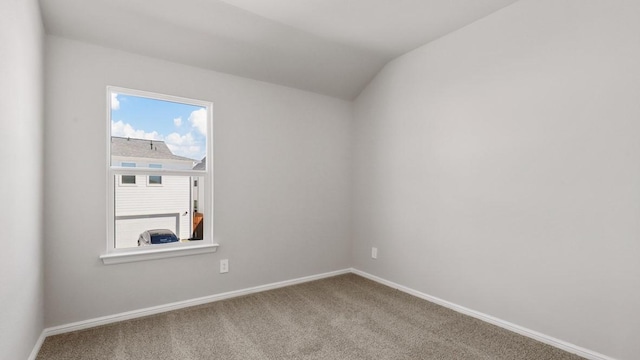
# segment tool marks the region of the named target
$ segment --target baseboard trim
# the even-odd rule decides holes
[[[348,273],[353,273],[363,277],[406,293],[497,326],[591,360],[618,360],[613,358],[521,326],[509,322],[421,292],[354,268],[340,270],[288,280],[198,298],[120,313],[48,328],[44,329],[33,349],[28,360],[35,360],[40,349],[46,337],[95,327],[108,324],[166,312],[256,293],[309,282]]]
[[[51,336],[95,327],[161,313],[223,300],[284,287],[322,279],[348,273],[351,273],[351,268],[335,271],[267,284],[239,290],[222,293],[178,302],[130,311],[77,322],[48,328],[43,331],[42,341],[47,336]]]
[[[365,272],[352,267],[351,272],[371,280],[425,300],[432,302],[458,312],[475,318],[527,337],[577,355],[590,360],[617,360],[613,358],[596,352],[541,333],[509,322],[456,304],[421,292]]]
[[[46,337],[44,330],[41,333],[28,358],[28,360],[35,360]]]

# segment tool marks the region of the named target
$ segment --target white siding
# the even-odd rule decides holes
[[[130,157],[116,156],[112,156],[112,166],[120,166],[122,162],[129,163],[135,163],[137,168],[148,168],[150,164],[161,164],[163,169],[184,170],[191,170],[197,161],[181,160],[155,159],[144,158]]]
[[[148,185],[148,177],[143,175],[136,175],[136,185],[120,185],[119,179],[115,179],[115,213],[116,219],[123,217],[140,216],[140,226],[133,226],[130,218],[123,220],[116,220],[116,248],[125,247],[133,241],[137,241],[138,235],[144,230],[156,228],[167,228],[175,232],[182,239],[190,238],[192,217],[190,202],[191,204],[190,176],[163,176],[161,185]],[[150,221],[150,217],[164,214],[179,214],[179,229],[176,229],[175,221],[165,221],[159,224],[154,221]],[[132,239],[131,231],[142,228]],[[154,227],[143,228],[147,225]]]
[[[194,200],[198,200],[198,211],[202,213],[205,206],[205,202],[206,200],[204,192],[205,184],[204,177],[193,177],[194,180],[197,180],[198,184],[198,187],[194,186],[193,196]]]

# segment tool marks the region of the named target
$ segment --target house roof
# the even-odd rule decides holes
[[[196,160],[174,155],[164,141],[117,137],[111,136],[111,155],[114,156],[131,157],[155,159],[169,160],[194,161]]]
[[[206,170],[206,155],[202,160],[193,167],[193,170]]]

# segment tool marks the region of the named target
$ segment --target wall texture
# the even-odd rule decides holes
[[[356,101],[354,139],[354,230],[353,259],[355,267],[394,282],[619,359],[635,359],[640,352],[640,309],[640,112],[640,1],[523,0],[463,29],[405,55],[388,64]],[[369,258],[373,245],[379,248],[378,260]]]
[[[42,260],[42,182],[43,54],[43,32],[37,0],[20,1],[10,0],[0,2],[0,167],[3,171],[0,177],[0,227],[3,241],[0,255],[0,359],[24,359],[28,357],[43,329]]]
[[[46,327],[108,315],[346,268],[350,265],[349,145],[352,110],[351,103],[302,91],[189,67],[54,37],[46,37],[46,112],[45,259]],[[106,205],[106,85],[111,85],[212,101],[214,105],[215,200],[214,211],[216,241],[222,245],[217,253],[105,266],[97,257],[105,251]],[[219,259],[229,258],[230,273],[219,275]]]
[[[45,326],[53,326],[345,268],[350,266],[452,302],[622,360],[635,358],[640,351],[636,338],[640,330],[640,220],[640,101],[640,24],[640,3],[632,0],[522,0],[501,11],[389,63],[356,100],[354,115],[350,103],[293,89],[230,76],[53,37],[46,38],[45,207]],[[106,266],[97,257],[104,252],[106,207],[105,94],[107,84],[213,101],[215,125],[215,234],[221,246],[218,253]],[[42,327],[40,248],[41,144],[41,33],[36,2],[4,1],[0,7],[0,50],[0,71],[9,84],[0,90],[1,134],[9,134],[2,145],[2,168],[16,169],[17,176],[3,176],[2,183],[2,226],[10,238],[20,238],[1,253],[2,313],[0,352],[22,357],[30,350]],[[231,273],[218,275],[218,259],[229,258]],[[369,256],[372,245],[380,250],[376,261]]]

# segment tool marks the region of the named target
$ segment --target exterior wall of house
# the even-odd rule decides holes
[[[2,242],[0,253],[0,359],[27,359],[42,332],[44,315],[43,294],[43,190],[43,125],[43,79],[43,32],[38,2],[34,0],[0,1],[0,168],[4,172],[0,178],[0,231]]]
[[[202,239],[204,235],[203,233],[205,224],[207,215],[210,220],[212,218],[211,214],[204,214],[206,207],[205,186],[203,177],[192,177],[192,210],[194,215],[193,230],[194,239]]]
[[[120,176],[116,175],[114,180],[115,202],[115,240],[116,248],[136,247],[138,238],[143,231],[153,229],[168,229],[172,231],[181,239],[187,239],[191,237],[192,231],[192,199],[191,176],[162,176],[162,184],[150,184],[148,175],[135,175],[135,184],[124,184]],[[137,168],[146,168],[153,164],[158,164],[167,169],[183,169],[190,170],[193,166],[193,162],[171,160],[139,158],[112,156],[112,164],[119,165],[123,163],[135,163]]]
[[[115,185],[115,230],[117,248],[137,246],[138,235],[143,231],[160,227],[172,230],[181,239],[188,239],[191,234],[191,176],[162,176],[162,185],[149,185],[147,175],[136,175],[136,185],[123,185],[118,178]]]
[[[168,159],[153,159],[134,157],[112,156],[112,164],[117,166],[124,162],[131,163],[135,163],[137,167],[144,168],[148,168],[150,164],[161,164],[164,169],[183,170],[189,170],[193,169],[194,164],[195,160],[193,161],[176,160]]]

